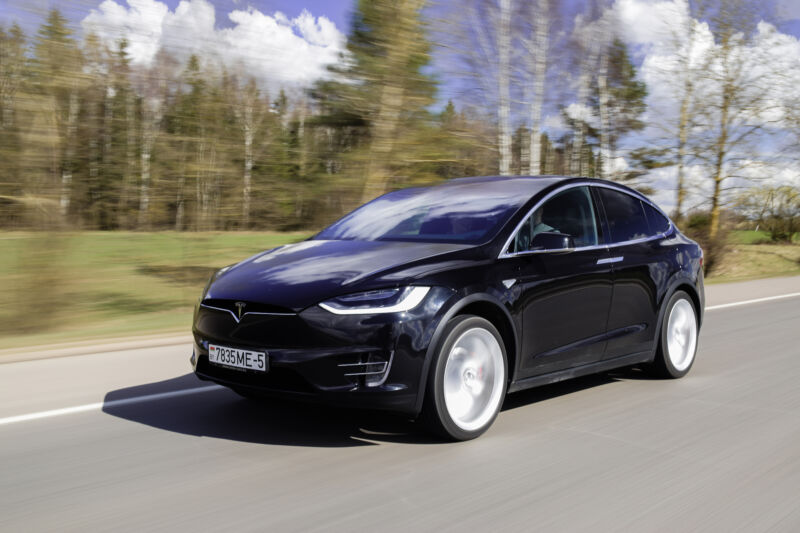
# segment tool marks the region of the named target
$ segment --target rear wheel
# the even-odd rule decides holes
[[[502,338],[497,330],[488,320],[472,315],[463,315],[455,318],[447,325],[431,366],[423,411],[423,417],[429,428],[437,434],[453,440],[467,440],[477,437],[487,430],[495,420],[505,396],[507,381],[507,357]]]
[[[680,378],[688,373],[694,361],[697,349],[698,331],[697,311],[692,300],[686,292],[680,290],[675,292],[669,300],[662,321],[660,338],[656,356],[653,366],[656,374],[662,377],[671,378]]]

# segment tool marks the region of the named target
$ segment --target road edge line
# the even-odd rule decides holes
[[[743,301],[705,307],[705,311],[715,310],[746,305],[770,301],[800,296],[800,292],[793,293],[760,298]]]
[[[0,418],[0,426],[23,422],[98,410],[109,408],[182,396],[223,389],[223,387],[219,385],[206,386],[165,392],[104,402],[98,402],[70,407],[37,412]]]

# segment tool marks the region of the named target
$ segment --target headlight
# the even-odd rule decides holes
[[[324,309],[332,313],[341,315],[364,314],[392,313],[409,311],[421,303],[431,287],[413,286],[411,287],[375,290],[338,297],[319,304]]]
[[[204,299],[212,283],[231,268],[235,265],[229,265],[216,271],[209,279],[202,293],[201,300]]]

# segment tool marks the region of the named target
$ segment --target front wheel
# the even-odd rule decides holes
[[[423,409],[423,418],[431,430],[449,439],[462,441],[475,438],[487,430],[495,420],[505,396],[507,383],[507,356],[502,338],[496,328],[486,319],[470,315],[463,315],[455,318],[447,324],[437,351],[432,362]]]
[[[676,291],[669,300],[662,320],[660,337],[655,360],[653,366],[656,374],[662,377],[671,378],[679,378],[688,373],[695,359],[698,337],[698,329],[697,313],[693,301],[685,291]]]

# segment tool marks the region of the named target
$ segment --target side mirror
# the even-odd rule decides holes
[[[542,232],[534,236],[529,248],[531,250],[556,251],[561,251],[568,252],[575,248],[574,239],[571,235],[555,232]]]

